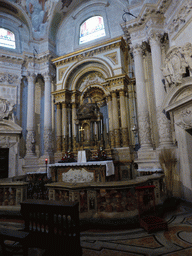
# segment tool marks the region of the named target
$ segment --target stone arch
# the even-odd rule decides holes
[[[165,98],[164,102],[163,103],[163,110],[164,108],[166,112],[170,111],[187,102],[191,100],[192,96],[192,78],[187,78],[189,79],[183,79],[183,81],[182,85],[178,86],[173,86],[173,87],[169,92]]]
[[[63,79],[62,84],[62,89],[75,90],[77,85],[77,83],[79,80],[84,74],[89,72],[92,71],[100,72],[103,76],[105,79],[114,76],[114,73],[110,65],[105,61],[99,58],[88,58],[86,59],[74,64],[66,73],[66,74]]]

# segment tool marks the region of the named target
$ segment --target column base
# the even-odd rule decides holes
[[[137,153],[137,159],[135,159],[135,163],[139,164],[138,165],[138,176],[142,170],[144,172],[153,171],[160,171],[161,169],[161,167],[159,161],[159,152],[156,150],[151,149],[153,148],[148,148],[142,147]]]

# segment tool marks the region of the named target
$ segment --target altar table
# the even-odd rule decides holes
[[[49,164],[48,167],[48,176],[51,177],[51,169],[59,169],[63,167],[63,168],[72,167],[72,168],[75,167],[74,169],[78,167],[82,168],[83,167],[93,169],[94,165],[97,169],[100,167],[105,167],[105,176],[110,176],[115,174],[115,169],[114,164],[112,160],[107,160],[109,161],[99,161],[81,162],[73,162],[61,163]]]

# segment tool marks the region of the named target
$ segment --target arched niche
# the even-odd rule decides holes
[[[173,85],[166,98],[163,106],[165,110],[170,116],[172,121],[174,133],[173,133],[178,153],[178,166],[179,182],[181,187],[182,195],[186,200],[191,200],[192,194],[192,134],[192,77],[183,78],[183,79],[181,84],[176,86]]]
[[[8,168],[7,173],[8,173],[8,177],[11,177],[19,175],[21,170],[19,170],[20,163],[19,162],[19,143],[22,130],[22,128],[11,120],[2,119],[1,121],[0,119],[0,152],[2,149],[2,151],[6,149],[7,151],[8,152],[6,158],[7,156],[8,166],[5,168]]]
[[[78,62],[73,65],[68,69],[63,78],[62,83],[62,89],[73,90],[78,90],[77,85],[78,87],[78,81],[86,74],[90,72],[99,72],[103,78],[104,79],[115,76],[111,66],[105,61],[99,58],[85,58],[87,59]]]

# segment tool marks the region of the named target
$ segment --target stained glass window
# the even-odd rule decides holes
[[[85,21],[85,22],[81,24],[80,29],[80,35],[79,44],[82,44],[98,38],[102,37],[106,35],[104,25],[103,17],[99,16],[93,16]]]
[[[0,45],[1,47],[5,47],[14,49],[16,48],[15,39],[15,35],[10,31],[6,29],[2,28],[0,28]]]

